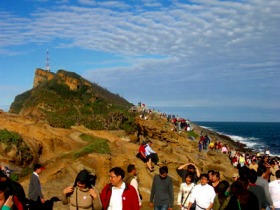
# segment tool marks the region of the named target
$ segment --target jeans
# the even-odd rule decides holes
[[[162,206],[154,206],[154,210],[168,210],[168,205],[164,205]]]

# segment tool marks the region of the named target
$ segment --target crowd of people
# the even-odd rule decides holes
[[[238,174],[232,174],[232,180],[222,180],[219,171],[210,170],[206,173],[201,173],[198,167],[192,163],[188,163],[178,166],[176,169],[177,174],[181,177],[181,182],[177,199],[174,198],[173,179],[168,174],[168,167],[164,165],[159,167],[159,171],[154,175],[150,191],[149,206],[155,210],[172,210],[175,202],[182,210],[211,210],[263,210],[265,209],[280,210],[280,171],[274,159],[266,155],[253,159],[251,164],[256,166],[250,167],[250,164],[238,165]],[[121,167],[113,167],[108,171],[109,181],[100,192],[95,186],[96,176],[92,174],[87,170],[81,170],[77,175],[73,184],[67,187],[62,191],[61,202],[65,205],[69,204],[69,210],[86,209],[103,210],[136,210],[142,208],[142,198],[139,188],[139,181],[137,175],[137,170],[135,164],[128,164],[126,173]],[[48,206],[41,190],[41,186],[39,176],[45,168],[39,164],[35,164],[33,173],[31,175],[27,199],[24,190],[20,184],[12,180],[0,169],[0,209],[7,210],[22,210],[26,209],[35,210],[53,209]],[[146,142],[147,145],[152,142]],[[58,197],[55,201],[59,201]]]
[[[238,169],[238,173],[232,173],[232,180],[221,180],[220,171],[210,170],[206,173],[201,173],[198,167],[192,163],[187,163],[180,165],[175,169],[181,180],[177,198],[174,197],[173,178],[168,175],[169,171],[168,167],[164,164],[159,164],[159,159],[156,151],[151,148],[153,144],[151,140],[143,141],[139,148],[137,156],[146,164],[147,169],[151,172],[155,172],[150,189],[149,206],[155,210],[172,210],[176,203],[181,210],[266,210],[280,210],[280,178],[279,161],[269,156],[269,149],[263,154],[252,154],[239,152],[216,140],[211,140],[209,136],[201,134],[198,144],[199,153],[205,150],[214,150],[222,153],[230,159],[233,167]],[[40,164],[35,164],[33,170],[30,180],[27,197],[21,185],[10,178],[10,171],[5,168],[1,168],[0,173],[0,210],[52,210],[53,202],[61,201],[63,205],[69,205],[69,210],[84,210],[88,209],[95,210],[139,210],[143,205],[142,197],[139,187],[139,181],[135,164],[128,164],[126,172],[120,167],[113,167],[108,171],[109,183],[105,185],[100,192],[95,186],[97,177],[86,169],[79,171],[72,185],[67,186],[62,192],[61,199],[54,197],[49,200],[45,200],[42,190],[39,176],[45,168]],[[175,131],[188,130],[190,127],[189,121],[172,116],[167,116],[168,120],[173,123]],[[145,117],[146,112],[142,112],[142,117]],[[155,171],[155,166],[158,166],[158,172]]]

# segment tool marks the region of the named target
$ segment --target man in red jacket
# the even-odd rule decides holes
[[[124,175],[125,175],[124,170],[119,167],[115,167],[111,169],[110,168],[109,174],[110,184],[107,184],[103,189],[100,196],[103,207],[104,210],[122,209],[123,210],[139,210],[140,208],[137,193],[134,187],[128,184],[127,184],[123,181]]]

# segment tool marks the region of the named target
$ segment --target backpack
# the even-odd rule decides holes
[[[130,184],[131,180],[135,177],[131,175],[126,175],[128,176],[125,176],[123,180],[126,184]]]

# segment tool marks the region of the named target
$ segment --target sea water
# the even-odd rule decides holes
[[[257,152],[258,151],[263,152],[267,147],[269,150],[271,155],[280,157],[280,123],[268,122],[194,122],[195,124],[228,136],[233,140],[242,143],[246,144],[248,148],[250,148]]]

